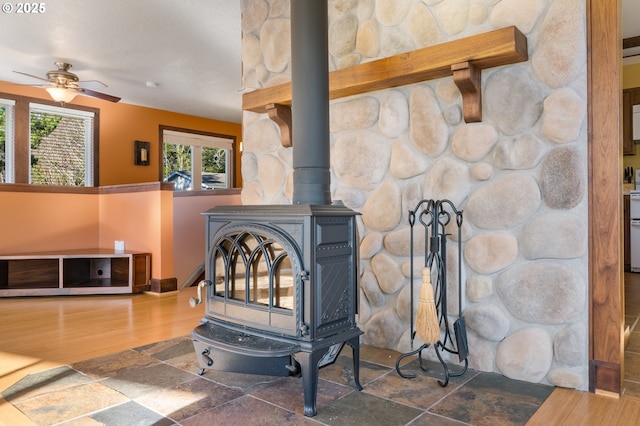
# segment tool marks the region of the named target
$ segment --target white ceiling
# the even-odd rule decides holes
[[[41,14],[0,13],[0,80],[23,84],[38,84],[37,80],[14,73],[14,70],[44,77],[48,70],[55,69],[54,62],[62,60],[73,65],[72,71],[82,80],[98,80],[108,85],[108,89],[94,89],[122,98],[122,102],[239,123],[241,119],[241,0],[55,0],[43,2],[47,10]],[[623,0],[623,38],[640,36],[640,0]],[[157,89],[145,86],[148,81],[157,83]]]
[[[14,70],[44,77],[47,71],[56,68],[54,62],[61,60],[73,64],[71,71],[82,80],[97,80],[107,84],[107,88],[89,88],[123,98],[121,102],[239,123],[241,119],[241,31],[240,0],[56,0],[43,2],[46,8],[43,14],[0,13],[0,80],[25,84],[39,84],[38,80],[16,74]],[[157,88],[146,87],[147,80],[158,84]]]

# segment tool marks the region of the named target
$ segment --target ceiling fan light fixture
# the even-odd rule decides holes
[[[76,92],[62,87],[48,87],[46,89],[49,94],[54,101],[64,103],[68,103],[72,101],[76,96]]]

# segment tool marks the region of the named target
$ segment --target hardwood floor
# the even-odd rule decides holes
[[[159,296],[147,294],[128,296],[101,296],[41,297],[0,299],[0,392],[31,373],[171,338],[188,335],[199,322],[203,314],[202,304],[195,309],[189,307],[189,298],[195,295],[195,286],[179,292]],[[0,425],[23,425],[31,423],[8,403],[0,398]]]
[[[638,425],[640,421],[640,399],[624,395],[619,399],[589,393],[557,388],[528,422],[526,426],[547,426],[551,425],[558,426],[573,426],[577,425],[604,426],[620,425],[621,426]]]
[[[624,392],[620,399],[583,392],[579,392],[557,388],[527,424],[534,425],[640,425],[640,282],[640,273],[625,273],[625,324],[629,326],[629,336],[628,343],[625,349],[624,382]]]
[[[640,398],[640,273],[625,273],[625,323],[629,330],[629,337],[625,349],[624,388],[624,394]]]
[[[0,309],[3,319],[0,323],[0,391],[5,389],[31,373],[159,341],[189,334],[203,315],[202,305],[192,310],[187,300],[195,294],[195,287],[161,296],[145,294],[131,296],[47,297],[0,299]],[[630,390],[619,399],[572,390],[556,389],[530,421],[528,425],[625,425],[640,424],[640,397],[633,397],[636,379],[640,390],[640,373],[636,378],[626,375],[625,387]],[[637,318],[640,313],[640,274],[633,274],[627,280],[627,285],[632,287],[627,292],[627,316]],[[27,425],[31,423],[9,404],[0,399],[0,425]],[[628,348],[635,348],[635,340],[640,357],[640,325],[632,331]],[[634,371],[632,356],[625,369],[629,373]]]

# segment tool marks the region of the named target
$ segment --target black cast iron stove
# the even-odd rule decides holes
[[[277,376],[302,375],[306,416],[316,415],[318,368],[334,362],[345,342],[352,347],[355,385],[361,390],[358,378],[359,364],[359,336],[363,333],[356,327],[355,318],[357,302],[357,234],[354,212],[342,206],[304,206],[219,206],[207,212],[208,257],[205,266],[205,281],[199,285],[206,290],[205,318],[191,334],[203,374],[207,368],[236,372]]]
[[[291,4],[292,66],[293,205],[219,206],[206,212],[207,242],[205,264],[205,279],[198,287],[198,298],[192,300],[192,307],[205,300],[205,317],[191,334],[203,374],[206,369],[280,376],[301,375],[303,380],[305,416],[315,416],[319,368],[333,362],[346,342],[352,349],[355,387],[359,390],[359,337],[363,332],[356,327],[358,284],[358,238],[355,212],[337,203],[332,203],[330,193],[328,55],[328,33],[327,0],[292,0]]]

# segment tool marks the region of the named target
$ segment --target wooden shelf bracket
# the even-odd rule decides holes
[[[292,147],[292,120],[291,107],[283,104],[267,104],[265,107],[268,113],[269,118],[277,124],[280,130],[281,143],[283,147]]]
[[[459,63],[452,65],[453,78],[454,82],[462,94],[463,102],[463,114],[465,122],[482,122],[481,75],[481,70],[470,62]]]
[[[329,73],[329,100],[451,76],[462,94],[464,117],[466,122],[478,122],[482,120],[481,97],[481,70],[489,68],[528,61],[527,37],[514,26],[510,26],[460,39],[333,71]],[[291,108],[292,101],[291,82],[244,93],[242,97],[243,109],[259,113],[267,113],[280,127],[283,146],[291,146],[292,141],[291,126]]]

